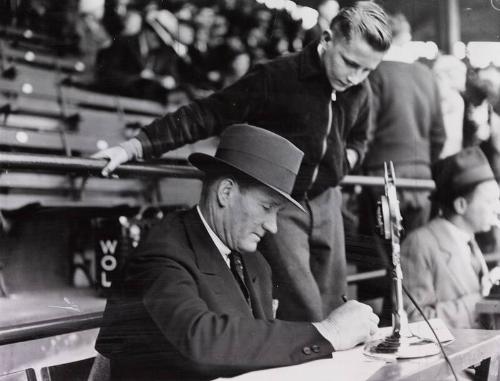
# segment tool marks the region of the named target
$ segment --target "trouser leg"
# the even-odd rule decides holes
[[[342,204],[342,196],[339,186],[326,191],[314,199],[310,201],[310,208],[312,212],[312,229],[310,237],[310,250],[311,256],[310,261],[311,269],[319,288],[322,300],[323,310],[324,316],[343,303],[341,296],[347,294],[345,242],[343,219],[341,210]]]
[[[311,223],[311,216],[307,205],[305,201],[302,204],[307,213],[303,213],[294,207],[288,206],[280,212],[278,220],[278,233],[271,235],[266,235],[260,246],[260,250],[272,268],[274,291],[274,297],[279,300],[279,306],[276,315],[278,319],[297,321],[320,321],[322,317],[322,308],[320,292],[310,268],[309,259],[309,235]]]
[[[279,299],[278,318],[286,320],[305,321],[319,321],[335,307],[341,303],[341,295],[346,293],[346,267],[344,237],[341,209],[342,198],[339,188],[327,190],[312,200],[302,203],[308,213],[303,213],[292,207],[286,207],[280,214],[278,221],[278,233],[274,235],[268,235],[263,241],[260,249],[272,268],[274,285],[275,285],[274,296]]]

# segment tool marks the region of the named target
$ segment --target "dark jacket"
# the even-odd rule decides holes
[[[273,319],[270,268],[259,253],[244,254],[245,275],[252,305],[250,309],[227,265],[211,239],[196,210],[191,210],[172,214],[152,230],[124,270],[120,279],[114,281],[113,286],[116,296],[107,302],[103,324],[97,340],[96,349],[111,360],[112,380],[200,380],[233,375],[258,369],[297,364],[332,355],[333,348],[310,323],[287,322]]]
[[[348,170],[345,151],[346,146],[355,149],[361,160],[365,151],[366,132],[369,124],[369,105],[370,89],[367,81],[338,94],[335,102],[330,101],[332,89],[321,65],[317,50],[317,43],[309,45],[301,52],[283,57],[258,65],[235,84],[208,97],[181,108],[174,113],[168,114],[145,127],[138,137],[142,144],[145,158],[156,157],[177,147],[219,134],[224,128],[233,123],[246,122],[272,131],[288,139],[305,153],[293,194],[298,199],[303,198],[306,192],[312,197],[320,193],[328,187],[337,185]],[[330,106],[333,114],[331,131],[328,137],[326,152],[322,155],[323,145],[326,135]],[[315,184],[311,187],[313,172],[319,164],[319,172]]]

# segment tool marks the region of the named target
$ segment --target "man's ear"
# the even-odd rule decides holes
[[[455,198],[453,202],[453,205],[456,213],[460,215],[463,215],[467,209],[468,205],[468,202],[465,197],[460,196],[460,197]]]
[[[219,181],[217,188],[217,201],[220,207],[225,207],[228,205],[236,190],[237,185],[233,178],[224,178]]]
[[[333,32],[329,29],[322,31],[321,42],[323,44],[325,44],[329,42],[333,39]]]

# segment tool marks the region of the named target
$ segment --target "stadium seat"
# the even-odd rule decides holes
[[[42,381],[87,381],[94,361],[94,357],[89,358],[68,363],[45,367],[41,369]]]

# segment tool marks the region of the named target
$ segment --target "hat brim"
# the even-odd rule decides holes
[[[188,161],[193,165],[199,169],[204,172],[213,172],[220,171],[222,166],[224,166],[230,170],[243,174],[255,180],[269,188],[277,193],[294,206],[301,210],[302,212],[306,212],[304,208],[294,199],[290,195],[276,187],[275,187],[264,181],[244,171],[228,162],[216,157],[202,153],[193,153],[188,157]]]

